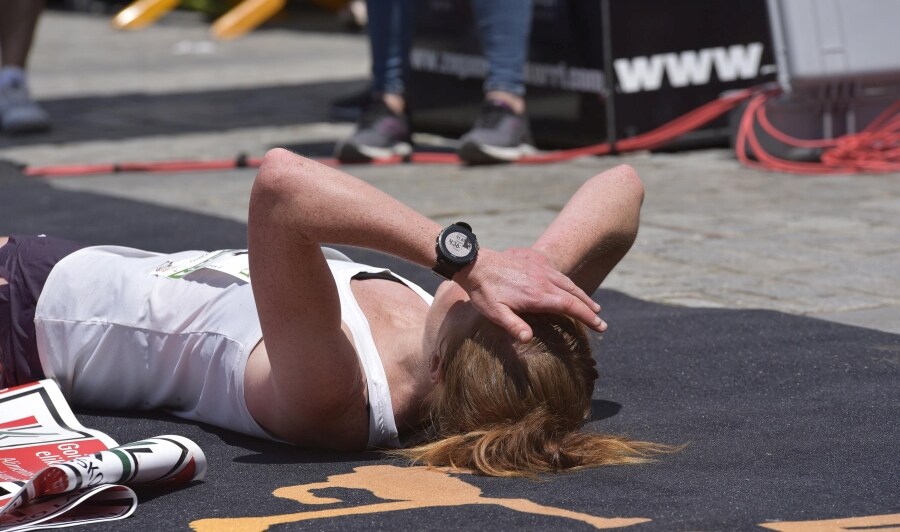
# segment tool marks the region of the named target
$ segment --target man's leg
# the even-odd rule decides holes
[[[531,24],[532,0],[472,0],[472,6],[488,66],[488,75],[484,85],[485,103],[475,127],[463,137],[459,155],[465,160],[472,163],[513,161],[533,151],[531,137],[525,114],[525,101],[524,68],[527,57]]]
[[[414,0],[368,0],[368,31],[372,64],[372,100],[362,114],[355,133],[349,138],[339,143],[336,148],[336,157],[344,162],[364,162],[408,155],[411,151],[409,122],[406,115],[405,86],[409,71],[409,57],[412,34]]]
[[[44,0],[3,0],[0,4],[0,57],[3,67],[11,66],[25,69],[39,15],[44,8]]]
[[[46,112],[30,99],[25,72],[37,22],[44,5],[44,0],[0,0],[0,129],[10,133],[45,130],[49,127],[49,118]]]
[[[531,26],[532,8],[532,0],[473,0],[471,1],[485,56],[488,62],[488,76],[484,85],[484,90],[487,100],[493,97],[507,100],[518,114],[524,113],[524,66],[527,58]]]
[[[368,0],[370,50],[372,62],[372,87],[375,94],[398,96],[396,102],[399,108],[391,108],[398,113],[403,113],[405,85],[409,72],[409,54],[411,45],[413,16],[413,0]]]

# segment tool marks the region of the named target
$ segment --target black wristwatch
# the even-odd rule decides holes
[[[437,238],[436,247],[437,262],[432,269],[436,274],[451,281],[453,275],[475,260],[479,249],[477,239],[472,231],[471,226],[463,222],[457,222],[443,229]]]

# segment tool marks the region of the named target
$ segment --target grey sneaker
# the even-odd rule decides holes
[[[14,83],[7,86],[0,87],[0,129],[5,132],[13,134],[17,133],[46,131],[50,126],[50,121],[47,112],[31,99],[25,83]]]
[[[388,159],[398,156],[405,158],[409,157],[412,152],[409,121],[406,115],[398,115],[389,109],[380,96],[376,96],[368,104],[361,116],[355,133],[350,137],[338,143],[336,147],[336,158],[342,162],[349,163],[362,163]]]
[[[515,161],[527,155],[536,153],[526,117],[515,113],[506,103],[492,100],[485,102],[473,128],[460,139],[459,156],[464,162],[471,164],[485,164]]]

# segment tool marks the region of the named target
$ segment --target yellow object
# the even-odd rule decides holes
[[[215,38],[224,40],[237,38],[252,30],[267,20],[283,8],[286,0],[244,0],[215,21],[211,29],[212,34]]]
[[[121,11],[114,17],[112,22],[114,27],[118,29],[138,29],[143,28],[153,23],[164,15],[178,6],[180,0],[136,0]]]

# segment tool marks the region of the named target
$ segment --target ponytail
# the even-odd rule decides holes
[[[558,418],[541,406],[518,421],[498,423],[484,429],[450,436],[412,448],[393,451],[392,454],[431,466],[443,466],[471,470],[476,473],[495,477],[535,476],[539,474],[609,465],[636,464],[650,461],[653,455],[674,451],[672,447],[615,436],[562,429]]]
[[[528,344],[514,344],[505,332],[483,319],[471,334],[450,339],[444,349],[441,381],[435,389],[429,402],[432,441],[390,453],[423,464],[467,469],[489,476],[520,476],[533,477],[537,474],[598,466],[643,463],[651,460],[654,455],[676,451],[676,447],[581,431],[581,427],[590,413],[591,397],[598,374],[583,327],[569,318],[552,315],[525,315],[525,319],[534,330],[535,338]]]

